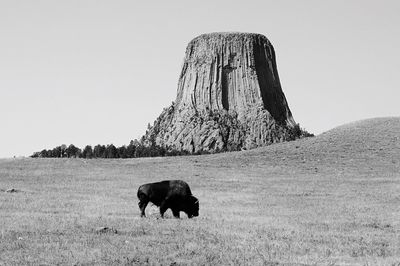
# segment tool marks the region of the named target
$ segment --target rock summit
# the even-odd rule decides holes
[[[214,152],[226,150],[249,149],[274,143],[298,138],[302,133],[292,116],[280,83],[275,57],[275,51],[270,41],[264,35],[251,33],[227,33],[203,34],[195,38],[188,44],[179,80],[176,99],[170,107],[164,109],[153,125],[149,127],[142,141],[147,145],[158,145],[170,150],[193,152]]]

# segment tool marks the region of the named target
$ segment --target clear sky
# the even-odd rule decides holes
[[[219,1],[213,0],[187,1],[55,0],[0,0],[0,157],[29,156],[34,152],[64,144],[73,144],[81,148],[85,145],[108,144],[119,146],[143,135],[149,122],[153,122],[165,107],[175,100],[178,79],[187,43],[193,38],[203,33],[222,31],[244,31],[264,34],[274,44],[281,84],[296,122],[310,132],[318,134],[345,123],[365,118],[400,115],[400,5],[398,1],[353,1],[349,0],[315,1],[286,0],[280,1]]]

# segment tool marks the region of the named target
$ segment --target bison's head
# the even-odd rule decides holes
[[[197,198],[193,196],[190,196],[188,209],[187,212],[188,218],[190,218],[194,217],[199,216],[199,202]]]

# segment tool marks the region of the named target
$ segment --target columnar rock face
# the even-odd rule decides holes
[[[148,130],[143,140],[149,145],[158,145],[172,149],[192,152],[248,149],[273,143],[292,139],[299,137],[301,133],[293,118],[282,90],[276,66],[274,47],[264,35],[248,33],[212,33],[198,36],[188,44],[179,81],[176,101],[170,107],[165,109],[160,116]]]

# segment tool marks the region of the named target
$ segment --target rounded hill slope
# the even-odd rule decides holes
[[[340,126],[321,134],[314,139],[314,145],[321,145],[328,142],[328,144],[325,148],[329,150],[348,152],[355,154],[363,152],[374,151],[384,151],[385,153],[398,152],[400,141],[400,117],[394,117],[392,118],[388,117],[386,118],[375,118],[357,121]]]
[[[375,118],[358,121],[350,123],[337,127],[322,134],[316,137],[314,141],[313,146],[324,150],[346,154],[358,157],[364,155],[388,157],[388,160],[392,155],[394,160],[396,156],[400,156],[400,117],[389,117],[385,118]]]
[[[283,143],[267,147],[254,150],[253,152],[262,151],[269,149],[280,149],[290,151],[291,148],[298,149],[303,147],[316,154],[337,153],[345,154],[355,156],[361,155],[363,153],[380,152],[380,154],[393,155],[399,154],[400,150],[400,117],[387,117],[383,118],[375,118],[357,121],[342,125],[321,134],[313,138],[309,138],[296,141],[289,143]]]
[[[301,139],[293,142],[281,143],[244,152],[233,154],[234,157],[240,157],[251,164],[282,165],[298,169],[302,167],[308,169],[330,169],[336,171],[343,169],[366,172],[382,173],[386,172],[391,173],[400,173],[400,117],[386,117],[384,118],[375,118],[358,121],[346,124],[335,128],[312,138]]]

